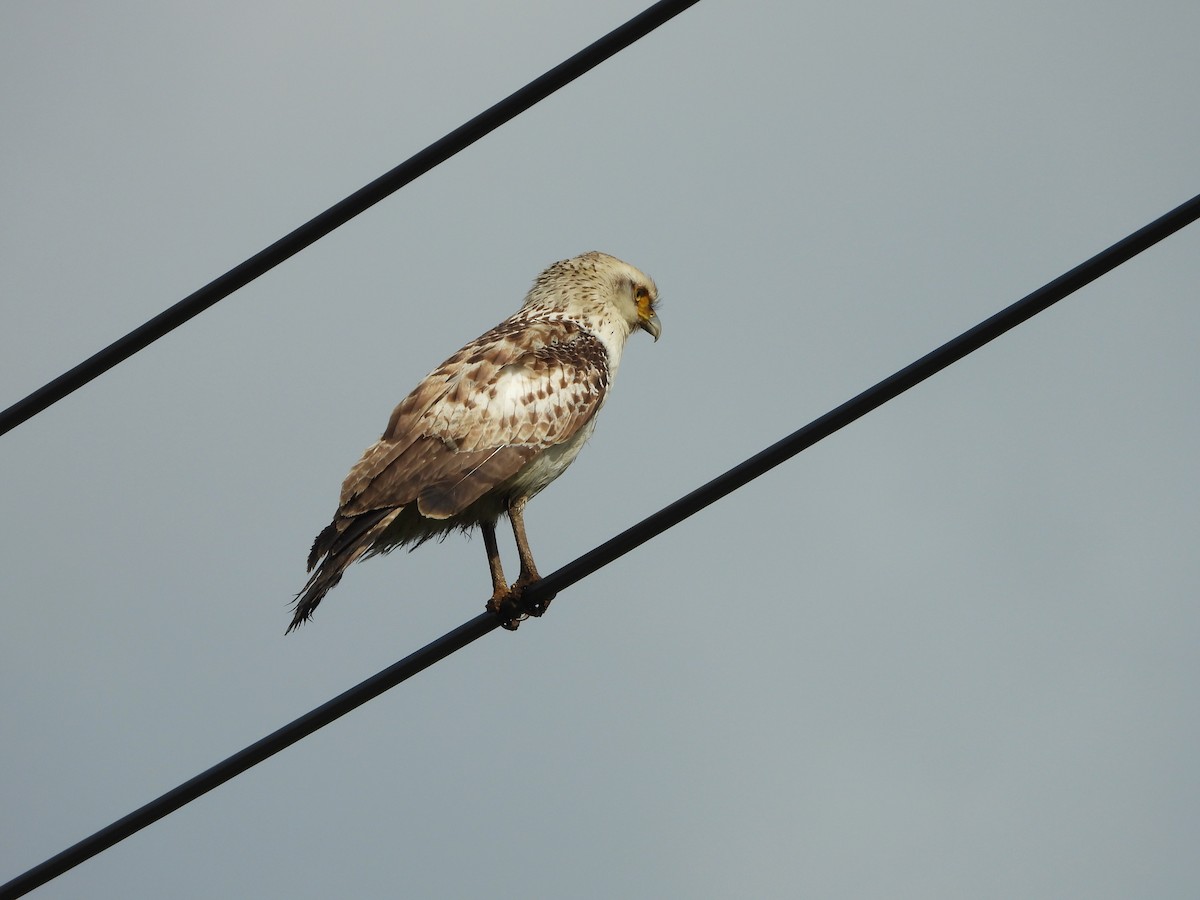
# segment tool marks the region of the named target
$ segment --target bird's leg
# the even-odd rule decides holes
[[[508,511],[514,534],[520,562],[520,573],[518,579],[512,586],[512,590],[518,598],[525,587],[540,580],[531,552],[525,531],[523,512],[527,498],[517,498],[509,502]],[[539,601],[528,610],[529,615],[542,616],[554,597],[549,597]]]
[[[492,604],[497,604],[508,592],[498,548],[494,521],[481,522],[481,527],[493,588]]]
[[[502,625],[509,630],[516,630],[523,615],[517,612],[511,597],[511,592],[505,581],[496,536],[494,521],[480,523],[493,586],[493,594],[486,607],[488,611],[504,616]]]

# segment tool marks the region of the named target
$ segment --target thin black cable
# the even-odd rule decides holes
[[[478,140],[692,6],[700,0],[661,0],[581,51],[298,228],[13,405],[0,413],[1,436],[186,322]]]
[[[1160,218],[763,451],[527,588],[522,599],[526,608],[556,594],[900,394],[1025,321],[1200,217],[1200,194]],[[0,900],[22,896],[262,761],[498,627],[501,617],[485,612],[446,635],[155,800],[0,887]]]

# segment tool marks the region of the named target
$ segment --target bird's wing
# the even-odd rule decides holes
[[[469,345],[433,372],[397,408],[382,439],[367,451],[344,482],[340,516],[355,516],[370,511],[418,503],[419,512],[430,518],[449,518],[507,479],[541,451],[567,440],[596,413],[603,401],[609,382],[607,353],[599,339],[568,321],[519,323],[511,319]]]

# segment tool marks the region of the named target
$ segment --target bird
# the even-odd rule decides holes
[[[616,375],[627,338],[639,329],[659,340],[658,290],[651,277],[610,254],[594,251],[553,263],[537,277],[516,313],[448,357],[396,406],[380,439],[366,450],[344,480],[336,513],[314,541],[307,562],[310,578],[296,597],[289,633],[311,618],[319,603],[355,561],[443,537],[455,530],[481,530],[493,589],[485,608],[501,617],[503,626],[513,631],[527,614],[542,615],[550,599],[523,607],[519,602],[524,589],[540,579],[525,531],[525,505],[567,469],[590,437]],[[496,524],[503,515],[510,520],[521,567],[516,581],[506,584],[496,538]]]

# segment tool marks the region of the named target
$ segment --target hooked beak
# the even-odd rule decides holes
[[[651,311],[648,317],[639,317],[638,326],[652,336],[656,343],[661,335],[662,329],[658,315]]]

